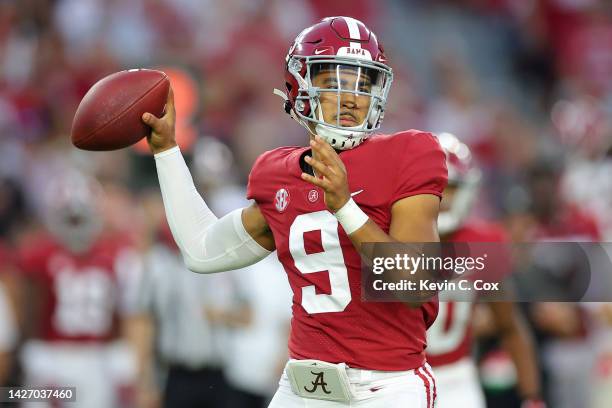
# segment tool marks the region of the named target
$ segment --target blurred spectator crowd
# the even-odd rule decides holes
[[[0,364],[0,384],[20,384],[64,360],[41,357],[50,351],[32,340],[50,336],[42,320],[47,301],[33,283],[38,280],[30,259],[43,250],[62,206],[74,206],[74,217],[95,219],[87,232],[112,244],[112,281],[98,280],[67,292],[89,291],[97,303],[105,298],[104,285],[113,287],[110,317],[123,323],[98,333],[69,332],[68,341],[95,347],[98,341],[123,338],[138,346],[135,358],[113,345],[113,378],[138,377],[136,392],[118,380],[124,402],[106,406],[157,406],[166,373],[178,380],[173,393],[183,395],[181,376],[196,372],[199,383],[213,384],[223,370],[231,386],[245,394],[233,406],[257,406],[271,394],[286,357],[285,344],[290,313],[289,289],[281,268],[274,260],[251,271],[212,277],[192,276],[182,268],[165,223],[153,161],[143,146],[115,152],[95,153],[77,151],[70,143],[70,125],[79,100],[97,80],[115,71],[137,67],[161,68],[171,75],[177,101],[178,136],[200,190],[219,216],[244,204],[244,184],[252,163],[265,149],[305,143],[304,130],[282,111],[282,102],[271,90],[283,87],[284,56],[299,30],[328,15],[349,15],[364,21],[381,37],[395,75],[382,131],[389,132],[410,128],[453,133],[472,148],[485,178],[474,213],[504,223],[514,242],[540,239],[612,241],[612,4],[602,0],[341,0],[7,0],[0,2]],[[551,305],[533,311],[533,321],[548,370],[570,370],[578,363],[557,356],[589,354],[588,370],[597,372],[596,380],[576,385],[573,378],[553,379],[549,393],[568,384],[581,395],[612,388],[612,347],[602,346],[595,363],[591,341],[608,344],[612,312],[603,306]],[[254,385],[244,378],[243,366],[260,366],[261,383]],[[75,248],[68,256],[77,268],[88,249]],[[572,408],[612,406],[610,393],[601,405],[565,405]],[[194,331],[205,340],[193,342],[187,334]],[[87,311],[69,304],[78,315]],[[213,394],[227,384],[216,383]],[[176,281],[163,272],[176,272]],[[59,359],[65,350],[51,352]]]

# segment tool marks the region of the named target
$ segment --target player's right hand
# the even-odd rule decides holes
[[[160,118],[148,112],[143,114],[142,119],[144,123],[151,127],[152,131],[150,135],[147,136],[147,142],[153,154],[156,154],[169,149],[177,145],[175,138],[175,134],[176,112],[174,103],[174,99],[172,87],[170,87],[166,104],[164,115]]]

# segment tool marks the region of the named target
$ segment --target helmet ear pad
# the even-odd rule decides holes
[[[305,116],[311,115],[311,108],[309,100],[302,98],[298,99],[298,96],[306,96],[304,95],[300,95],[300,85],[297,78],[290,72],[289,65],[293,60],[288,59],[285,75],[285,83],[286,93],[288,97],[284,107],[286,113],[291,114],[291,110],[294,110]],[[301,66],[300,70],[296,73],[302,78],[305,78],[307,70],[305,63],[300,62]]]

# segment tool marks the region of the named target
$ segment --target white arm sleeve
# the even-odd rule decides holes
[[[192,271],[202,273],[212,273],[237,269],[254,264],[271,253],[258,244],[246,231],[241,220],[241,208],[219,219],[211,211],[195,188],[191,175],[178,146],[155,155],[155,160],[166,216],[174,238],[182,254],[186,266]]]

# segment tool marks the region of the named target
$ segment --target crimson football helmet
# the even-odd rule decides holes
[[[469,214],[477,194],[481,178],[481,173],[474,163],[470,149],[455,136],[449,133],[441,133],[437,135],[440,144],[446,156],[446,161],[448,172],[448,183],[449,187],[455,187],[456,191],[450,202],[441,209],[438,219],[438,228],[440,235],[448,234],[453,232],[461,226]]]
[[[285,110],[299,123],[311,133],[316,133],[338,150],[350,149],[358,145],[380,127],[393,76],[391,68],[386,64],[387,60],[382,46],[373,32],[360,21],[350,17],[328,17],[302,31],[295,40],[286,57],[285,92],[275,89],[275,93],[285,98]],[[369,101],[367,113],[363,122],[354,126],[341,126],[341,95],[352,94],[356,96],[367,96]],[[335,123],[326,122],[323,118],[323,108],[320,102],[320,97],[323,92],[335,93],[338,99],[335,115]],[[335,76],[328,86],[319,87],[313,86],[313,80],[317,73],[325,70]],[[347,85],[347,81],[342,79],[341,72],[351,71],[356,80]]]

